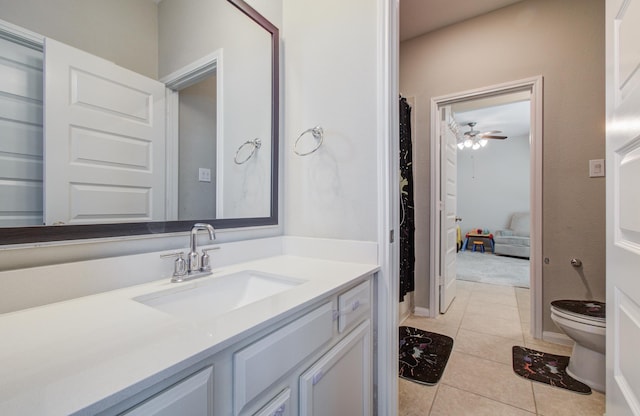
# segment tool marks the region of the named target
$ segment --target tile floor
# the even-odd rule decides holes
[[[533,415],[556,416],[603,416],[605,409],[605,395],[594,391],[591,395],[583,395],[523,379],[513,372],[511,362],[511,347],[516,344],[556,354],[570,355],[572,348],[533,339],[529,334],[530,310],[529,289],[518,288],[463,281],[458,281],[456,298],[445,315],[433,319],[411,316],[400,324],[447,335],[454,338],[454,348],[441,381],[435,386],[425,386],[399,378],[399,416],[460,416],[464,415],[485,416],[529,416]]]

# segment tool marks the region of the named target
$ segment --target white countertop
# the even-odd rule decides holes
[[[223,315],[196,323],[180,320],[136,301],[134,297],[189,283],[170,283],[168,279],[0,315],[0,415],[54,415],[69,414],[106,399],[110,406],[120,400],[124,390],[142,381],[146,383],[161,381],[165,369],[179,370],[194,364],[205,356],[215,354],[253,332],[273,323],[321,298],[338,292],[353,282],[378,270],[376,265],[282,255],[215,269],[212,276],[198,279],[211,279],[242,270],[254,270],[302,279],[307,282],[286,291]]]

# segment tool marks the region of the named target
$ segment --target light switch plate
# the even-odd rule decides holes
[[[198,172],[199,174],[199,181],[202,182],[211,182],[211,170],[207,168],[199,168]]]
[[[605,175],[605,160],[603,159],[595,159],[589,161],[589,176],[592,177],[604,177]]]

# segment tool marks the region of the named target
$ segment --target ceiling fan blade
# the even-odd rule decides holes
[[[497,139],[502,140],[507,138],[509,136],[505,136],[487,135],[483,135],[482,138],[487,139]]]
[[[481,135],[494,135],[492,134],[502,133],[502,131],[494,130],[492,131],[487,131],[482,133]]]

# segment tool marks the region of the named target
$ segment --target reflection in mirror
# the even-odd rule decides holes
[[[13,163],[3,163],[0,172],[0,222],[0,244],[5,244],[181,231],[197,220],[210,221],[218,228],[276,224],[277,218],[278,72],[278,29],[241,0],[200,0],[124,1],[96,0],[92,2],[28,0],[21,2],[0,0],[0,19],[5,20],[0,54],[22,73],[17,77],[0,77],[0,112],[7,108],[16,118],[5,123],[6,115],[0,113],[0,155],[14,157]],[[38,51],[39,35],[65,43],[98,60],[100,69],[114,63],[123,69],[168,84],[166,109],[150,99],[145,108],[135,108],[129,98],[114,106],[114,89],[100,77],[102,86],[90,85],[91,71],[84,70],[52,77],[42,73],[42,51]],[[139,124],[161,120],[166,110],[166,131],[148,140],[137,137],[136,128],[120,127],[122,117]],[[213,54],[212,71],[180,86],[169,84]],[[68,97],[82,109],[79,116],[59,117],[66,110],[42,101],[43,94],[48,99],[57,93],[62,97],[52,102],[62,102]],[[243,143],[258,138],[262,144],[243,165],[233,161]],[[98,107],[107,113],[100,127],[82,125],[96,117]],[[43,56],[46,62],[56,49],[52,46]],[[71,85],[60,87],[64,78],[71,78]],[[131,85],[128,92],[145,90]],[[7,190],[6,183],[21,184]],[[79,86],[89,86],[84,94]],[[53,224],[72,224],[59,227]]]

